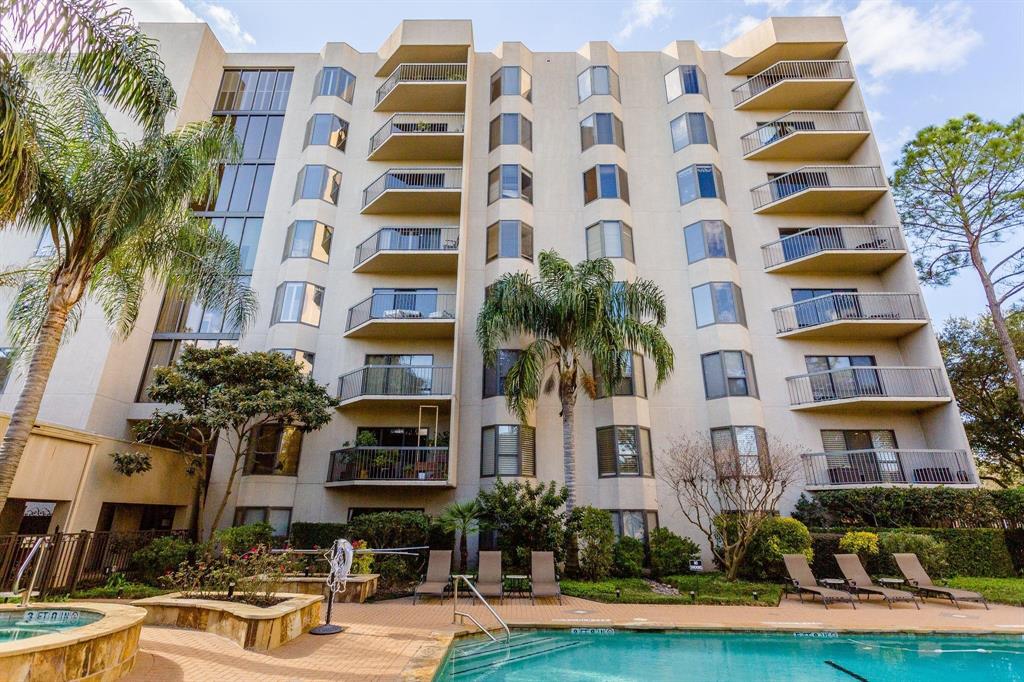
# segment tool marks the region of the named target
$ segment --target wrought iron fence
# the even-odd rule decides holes
[[[813,487],[894,484],[978,484],[971,464],[969,453],[964,450],[867,449],[803,454],[806,485]]]
[[[751,189],[753,207],[757,209],[808,189],[842,189],[865,188],[885,188],[885,179],[881,168],[874,166],[856,166],[841,165],[837,166],[806,166],[782,175]]]
[[[457,226],[441,227],[389,226],[382,228],[356,247],[355,264],[357,266],[377,253],[383,251],[457,251],[459,246],[459,230]]]
[[[462,182],[462,167],[442,167],[440,168],[413,168],[391,169],[387,171],[379,177],[364,190],[362,206],[365,208],[387,190],[406,190],[411,191],[434,190],[460,190]]]
[[[339,378],[339,398],[343,401],[362,396],[435,396],[450,395],[452,390],[452,366],[412,365],[372,365],[360,368],[344,375]]]
[[[448,114],[440,113],[399,113],[394,115],[370,138],[369,147],[370,155],[394,134],[463,134],[465,130],[465,114],[459,113]]]
[[[791,406],[854,398],[875,397],[918,398],[949,398],[949,392],[940,369],[928,367],[881,367],[868,366],[836,369],[786,378]]]
[[[926,319],[920,295],[912,293],[864,293],[855,292],[841,293],[837,292],[774,308],[773,312],[777,333],[781,334],[799,329],[817,326],[841,320],[854,321],[909,321]]]
[[[829,225],[809,228],[761,246],[765,268],[769,268],[825,251],[848,251],[852,252],[875,251],[896,251],[905,249],[899,226],[849,225]]]
[[[803,80],[848,80],[853,78],[850,62],[842,60],[789,60],[779,62],[752,77],[732,90],[734,106],[739,105],[776,84],[782,81],[798,79]]]
[[[795,133],[804,132],[868,132],[867,119],[862,112],[852,111],[792,111],[774,120],[759,126],[754,130],[741,137],[742,148],[745,155],[767,146]]]
[[[449,447],[404,447],[364,446],[332,451],[327,482],[342,482],[363,480],[374,481],[435,481],[447,479]]]
[[[399,65],[377,90],[376,95],[376,104],[380,103],[400,82],[465,82],[467,78],[467,63],[408,63]]]

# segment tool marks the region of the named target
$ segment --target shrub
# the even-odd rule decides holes
[[[895,553],[915,553],[925,570],[933,577],[946,575],[948,565],[946,559],[946,546],[931,536],[926,534],[903,531],[885,532],[880,535],[880,548],[883,562],[893,561],[891,555]]]
[[[368,574],[372,573],[374,559],[374,555],[367,553],[354,553],[350,573],[355,575]],[[367,544],[365,541],[357,540],[352,542],[353,550],[358,550],[367,549]]]
[[[379,512],[361,515],[353,518],[348,527],[350,541],[364,540],[370,548],[392,548],[430,545],[431,521],[424,513],[413,511]],[[381,591],[386,592],[402,591],[418,578],[425,564],[426,552],[414,557],[389,556],[376,562],[377,570],[381,577]]]
[[[689,569],[689,560],[699,553],[699,548],[690,538],[684,538],[665,528],[657,528],[650,533],[649,548],[652,574],[656,577],[686,573]]]
[[[531,551],[553,551],[557,562],[562,563],[565,559],[567,529],[570,519],[563,507],[568,497],[568,489],[563,486],[559,489],[554,482],[532,485],[528,482],[517,481],[507,484],[499,478],[492,489],[479,492],[478,498],[481,508],[479,519],[482,531],[497,532],[497,548],[502,552],[505,570],[519,572],[529,570]]]
[[[226,528],[215,531],[214,540],[224,553],[230,555],[238,555],[260,546],[269,546],[272,540],[273,528],[269,523],[257,523]]]
[[[613,557],[613,572],[616,576],[624,578],[632,578],[639,577],[642,573],[644,557],[644,545],[639,539],[624,535],[618,539],[614,546]]]
[[[793,516],[811,527],[886,527],[890,528],[911,527],[939,528],[958,527],[1000,527],[1019,524],[1024,515],[1024,487],[1004,490],[989,490],[981,488],[964,489],[939,486],[928,488],[896,488],[874,487],[840,490],[817,491],[810,497],[802,495],[796,506]]]
[[[788,517],[773,517],[766,519],[754,536],[747,553],[745,560],[740,568],[740,575],[745,578],[759,580],[782,580],[786,575],[783,563],[783,554],[804,554],[809,560],[813,559],[812,543],[810,534],[806,526],[798,520]]]
[[[933,529],[914,530],[929,535],[946,546],[946,559],[948,566],[948,574],[981,577],[1010,577],[1015,575],[1014,565],[1008,548],[1006,531],[994,528],[941,528]]]
[[[876,557],[879,553],[879,537],[876,533],[864,531],[849,531],[840,538],[838,544],[839,549],[845,553],[850,553],[858,555],[865,564],[870,557]]]
[[[340,523],[329,523],[295,522],[291,524],[290,541],[291,546],[300,549],[311,549],[315,547],[327,550],[337,538],[348,538],[348,525]]]
[[[589,506],[578,508],[580,530],[578,534],[579,560],[579,570],[581,578],[591,581],[605,580],[611,573],[615,539],[610,512]]]
[[[165,536],[156,538],[148,545],[134,552],[130,560],[130,570],[140,580],[149,585],[156,585],[160,576],[177,569],[181,563],[188,561],[197,552],[198,546],[193,544],[190,540],[176,536]]]
[[[834,559],[834,554],[840,553],[839,542],[842,537],[841,533],[829,533],[816,532],[811,533],[813,558],[811,562],[812,570],[816,578],[843,578]],[[873,561],[869,559],[865,565],[869,573],[876,573],[877,555]]]

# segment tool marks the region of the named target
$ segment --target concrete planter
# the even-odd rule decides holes
[[[306,632],[320,622],[320,603],[324,600],[322,595],[278,593],[285,601],[270,607],[259,607],[225,601],[181,598],[179,592],[138,600],[131,604],[146,609],[145,625],[172,626],[215,633],[232,640],[245,649],[268,650],[278,647]]]
[[[350,575],[347,580],[345,592],[335,594],[335,601],[339,603],[363,603],[369,598],[375,595],[378,587],[379,574],[364,574],[360,575]],[[288,575],[274,585],[274,592],[298,594],[314,594],[326,596],[326,577],[320,576]]]

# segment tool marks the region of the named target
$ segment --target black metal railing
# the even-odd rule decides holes
[[[407,447],[363,446],[332,451],[327,482],[368,481],[438,481],[447,479],[449,451],[449,447]]]
[[[843,368],[794,376],[786,378],[790,400],[792,406],[857,398],[949,398],[949,391],[940,369],[929,367],[866,367]]]
[[[847,166],[806,166],[782,175],[751,189],[752,198],[754,209],[759,209],[767,205],[803,191],[813,189],[836,189],[885,188],[885,178],[881,168],[876,166]]]
[[[452,366],[370,365],[355,370],[339,377],[339,398],[343,401],[363,396],[410,396],[443,396],[450,395],[452,391]]]
[[[735,107],[781,82],[788,80],[848,80],[853,78],[850,62],[841,60],[789,60],[779,62],[752,77],[732,90]]]
[[[439,82],[465,83],[467,79],[467,63],[405,63],[398,66],[377,90],[376,95],[376,104],[380,103],[398,84],[410,82],[420,83]]]
[[[968,452],[963,450],[866,449],[802,454],[806,485],[811,487],[895,484],[977,484],[978,480],[973,470]]]
[[[387,293],[375,293],[349,309],[346,332],[371,320],[397,320],[414,321],[455,320],[455,293],[419,292],[389,292]]]
[[[849,225],[829,225],[809,228],[761,246],[765,268],[769,268],[825,251],[848,251],[853,253],[867,251],[896,251],[905,249],[899,226]]]
[[[392,169],[385,172],[372,183],[364,189],[362,207],[366,207],[387,190],[418,191],[460,190],[462,182],[462,167],[439,167],[437,168],[414,168]]]
[[[746,155],[779,141],[795,133],[810,132],[868,132],[867,120],[862,112],[854,111],[793,111],[759,126],[754,130],[742,136],[741,141],[743,152]]]
[[[833,293],[778,307],[773,309],[776,331],[780,334],[839,321],[926,320],[920,295],[913,293],[871,293],[849,292],[845,293]]]
[[[459,247],[459,228],[456,226],[434,227],[390,226],[382,228],[356,247],[355,264],[357,266],[379,252],[385,251],[400,252],[432,251],[457,251]]]

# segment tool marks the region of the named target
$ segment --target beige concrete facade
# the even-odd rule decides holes
[[[675,41],[659,52],[620,52],[607,42],[590,42],[574,52],[532,52],[524,43],[506,42],[489,52],[476,51],[469,21],[404,21],[377,53],[359,53],[344,43],[329,43],[317,54],[226,53],[202,24],[149,24],[143,28],[158,40],[181,103],[174,125],[212,115],[224,69],[291,69],[293,74],[251,279],[261,303],[259,319],[237,343],[244,350],[293,349],[315,353],[313,377],[337,391],[340,377],[364,366],[367,355],[431,355],[412,390],[374,389],[373,369],[348,393],[330,426],[305,436],[296,476],[244,475],[229,507],[289,509],[291,521],[344,521],[355,508],[414,508],[433,513],[454,499],[469,499],[495,479],[481,476],[481,432],[486,426],[515,423],[501,397],[482,398],[483,362],[473,334],[486,287],[504,272],[535,269],[536,254],[552,248],[573,262],[588,257],[586,227],[605,220],[631,225],[635,259],[614,258],[618,279],[651,278],[668,296],[668,338],[676,352],[675,373],[660,389],[648,378],[647,397],[581,398],[576,413],[578,502],[613,510],[657,511],[660,524],[687,532],[670,491],[653,477],[599,475],[596,429],[613,425],[649,428],[655,467],[673,438],[729,425],[758,427],[810,454],[825,451],[822,430],[892,431],[898,445],[872,441],[867,453],[836,452],[808,460],[808,486],[976,484],[977,478],[891,196],[838,18],[771,19],[719,51],[702,50],[694,41]],[[111,340],[96,306],[88,307],[80,330],[61,353],[44,401],[41,420],[123,438],[128,420],[148,417],[154,405],[135,402],[163,292],[150,295],[135,333],[123,342]],[[421,450],[376,480],[367,472],[379,451],[337,476],[329,454],[355,442],[358,427],[430,427],[416,445],[433,445],[435,434],[449,433],[446,468]],[[745,351],[752,357],[759,397],[706,398],[701,355],[722,351]],[[454,295],[451,315],[419,311],[409,316],[394,298],[376,309],[375,319],[351,329],[350,310],[379,289],[425,290]],[[562,480],[561,427],[556,397],[543,395],[536,409],[536,481]],[[733,283],[741,289],[746,322],[697,326],[692,289],[710,282]],[[275,292],[283,282],[307,282],[323,288],[320,324],[273,323]],[[289,225],[298,220],[317,220],[334,228],[329,261],[283,256]],[[683,228],[702,220],[726,222],[731,229],[733,255],[689,262]],[[487,258],[487,227],[501,220],[519,220],[533,227],[533,258]],[[532,173],[532,203],[517,197],[488,202],[488,173],[502,164],[518,164]],[[615,164],[628,175],[629,199],[601,198],[585,203],[583,173],[599,164]],[[342,173],[337,202],[295,198],[296,178],[311,164],[324,164]],[[718,197],[682,202],[676,174],[695,164],[711,164],[722,173]],[[581,151],[580,122],[594,113],[610,113],[621,120],[624,144],[597,144]],[[691,143],[674,152],[671,122],[686,113],[704,113],[713,123],[716,144]],[[348,124],[346,149],[305,144],[307,124],[314,114],[334,114]],[[489,145],[490,122],[500,114],[517,113],[532,121],[532,144]],[[364,255],[362,245],[384,227],[431,228],[430,239]],[[873,356],[875,369],[841,370],[808,378],[805,356]],[[510,65],[532,76],[531,96],[490,96],[492,74]],[[619,93],[580,97],[576,79],[589,68],[603,66],[616,72]],[[323,68],[341,67],[356,78],[353,99],[313,94]],[[701,69],[703,92],[669,98],[665,78],[683,65]],[[4,235],[3,261],[18,262],[32,256],[38,237]],[[793,311],[795,290],[845,290]],[[216,499],[224,489],[229,463],[217,458],[210,492]],[[15,374],[0,399],[0,410],[11,410],[19,384]],[[779,243],[791,228],[815,230]]]

